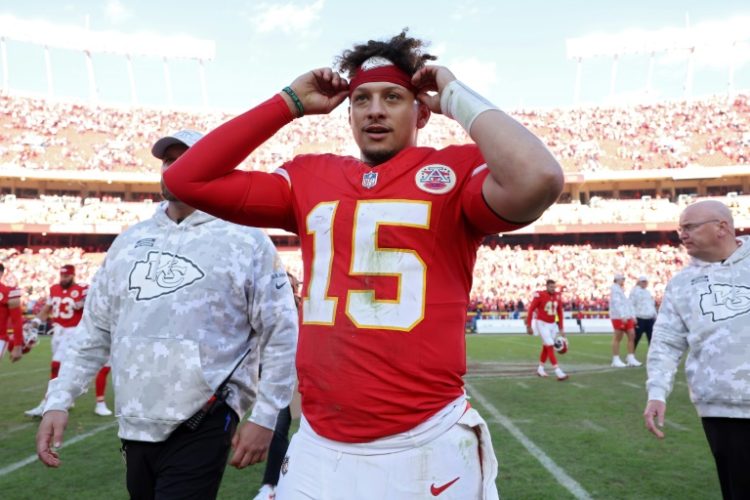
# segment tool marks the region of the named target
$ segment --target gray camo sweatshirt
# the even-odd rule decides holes
[[[726,261],[711,263],[693,259],[689,265],[670,280],[655,324],[647,361],[648,380],[647,387],[649,400],[665,401],[672,389],[675,373],[682,355],[687,352],[685,368],[691,399],[701,417],[750,418],[750,257],[750,237],[739,237],[742,244]]]
[[[167,217],[163,202],[153,217],[130,228],[116,238],[94,278],[85,305],[84,314],[68,350],[58,378],[50,382],[45,410],[67,410],[75,398],[85,391],[96,372],[110,356],[115,397],[115,414],[120,423],[119,436],[125,439],[153,442],[164,441],[171,432],[202,406],[249,348],[250,353],[231,377],[228,404],[242,417],[253,407],[248,420],[273,429],[279,410],[289,404],[296,377],[294,366],[299,318],[285,271],[271,240],[260,230],[233,224],[196,210],[179,225]],[[258,363],[263,362],[263,380],[258,380]]]

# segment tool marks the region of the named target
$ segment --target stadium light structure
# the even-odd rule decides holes
[[[113,31],[93,31],[79,26],[55,24],[42,20],[23,20],[11,15],[0,15],[0,57],[2,57],[3,81],[2,92],[9,92],[9,75],[6,41],[11,40],[39,45],[44,48],[49,95],[54,93],[50,48],[64,49],[82,52],[85,56],[89,81],[90,97],[92,102],[98,102],[98,93],[92,55],[100,53],[112,54],[125,57],[127,64],[132,103],[137,104],[136,84],[132,64],[132,57],[156,57],[163,61],[167,99],[172,105],[172,92],[168,61],[176,59],[196,60],[198,62],[203,104],[207,107],[207,95],[205,73],[205,63],[214,59],[216,42],[183,35],[168,36],[144,33],[126,34]]]
[[[632,29],[613,34],[597,33],[581,37],[566,39],[567,58],[577,61],[574,101],[577,105],[580,99],[582,60],[600,57],[612,57],[612,66],[610,80],[610,97],[615,95],[618,61],[621,56],[643,54],[649,56],[649,66],[646,83],[646,91],[651,92],[654,65],[656,54],[683,53],[687,56],[687,66],[685,80],[683,86],[683,97],[688,98],[692,97],[693,74],[696,51],[705,50],[721,50],[731,54],[727,86],[730,96],[734,91],[734,68],[741,54],[749,48],[750,34],[750,16],[737,16],[726,20],[703,22],[691,27],[688,20],[684,28],[668,27],[655,30]]]

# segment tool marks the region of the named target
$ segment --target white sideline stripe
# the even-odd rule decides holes
[[[97,427],[86,433],[76,436],[69,440],[63,442],[61,449],[79,442],[95,435],[102,431],[117,425],[117,421],[116,420],[107,424]],[[18,462],[12,464],[0,469],[0,477],[4,476],[38,460],[36,453]]]
[[[682,425],[668,419],[665,419],[665,424],[669,425],[669,426],[681,431],[687,431],[690,430],[686,427]]]
[[[639,389],[644,389],[644,387],[640,385],[625,381],[622,381],[621,384],[625,386],[634,388]]]
[[[517,427],[513,423],[510,419],[503,415],[479,392],[470,383],[465,383],[466,388],[472,393],[474,398],[479,401],[486,410],[492,415],[496,422],[500,424],[524,446],[531,455],[539,461],[542,466],[550,472],[552,476],[576,498],[580,500],[592,500],[590,494],[576,481],[571,477],[560,467],[541,449],[535,444]]]
[[[598,432],[603,432],[607,430],[603,427],[585,418],[582,422],[583,425],[588,428]]]
[[[570,385],[572,385],[578,388],[585,389],[589,388],[587,387],[589,386],[579,383],[575,382],[571,382]]]
[[[517,385],[524,389],[529,389],[529,386],[523,382],[517,382]]]
[[[40,369],[31,370],[25,371],[21,371],[2,374],[0,374],[0,378],[13,377],[26,374],[42,372],[47,371],[49,371],[49,368],[42,368]]]
[[[29,422],[27,423],[15,426],[10,428],[6,431],[0,434],[0,439],[4,439],[5,438],[11,434],[21,430],[25,429],[34,425],[34,422]]]

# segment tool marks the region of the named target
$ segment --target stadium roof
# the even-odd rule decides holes
[[[612,56],[628,54],[647,54],[678,50],[686,50],[710,47],[731,47],[750,40],[750,16],[736,16],[726,20],[707,22],[681,28],[667,27],[655,30],[632,29],[617,33],[598,33],[566,40],[567,56],[571,59],[584,59],[599,56]]]
[[[127,56],[148,56],[171,59],[179,58],[206,61],[213,60],[215,53],[215,42],[187,36],[166,36],[148,33],[125,34],[113,31],[93,31],[79,26],[55,24],[41,20],[23,20],[3,13],[0,17],[0,38],[30,43],[43,46],[95,53],[108,53]]]

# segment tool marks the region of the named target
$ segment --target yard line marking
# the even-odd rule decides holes
[[[604,365],[607,364],[608,357],[604,355],[600,355],[583,352],[577,351],[570,351],[572,356],[577,357],[586,357],[591,359],[595,359],[599,361]]]
[[[79,442],[95,435],[102,431],[117,425],[117,421],[112,421],[110,423],[97,427],[86,433],[76,436],[69,440],[63,442],[61,449]],[[0,477],[4,476],[38,460],[36,453],[22,460],[0,469]]]
[[[588,388],[588,386],[580,383],[574,382],[570,382],[570,385],[572,385],[579,388],[584,389]]]
[[[682,425],[668,419],[664,419],[664,423],[680,431],[687,431],[690,430],[686,427]]]
[[[7,437],[11,434],[35,425],[35,423],[33,422],[30,422],[26,423],[9,428],[8,430],[0,434],[0,439],[3,439]]]
[[[639,389],[643,389],[644,387],[640,385],[625,381],[622,381],[621,384],[625,386],[634,388]]]
[[[517,385],[523,388],[524,389],[529,389],[529,386],[523,382],[517,382]]]
[[[42,384],[37,384],[23,389],[19,389],[18,392],[26,392],[37,391],[48,386],[48,382],[46,382]]]
[[[607,430],[603,427],[599,425],[594,422],[587,419],[584,419],[582,422],[583,426],[598,432],[603,432]]]
[[[21,371],[2,374],[0,374],[0,378],[3,378],[15,376],[26,374],[42,372],[47,371],[49,371],[49,368],[43,368],[39,369],[25,371]]]
[[[576,481],[571,477],[559,466],[540,448],[534,443],[507,417],[502,414],[479,392],[470,383],[465,383],[465,387],[470,391],[475,399],[492,415],[496,422],[500,424],[524,446],[531,455],[539,461],[541,465],[551,473],[553,477],[575,497],[580,500],[592,500],[591,495]]]

